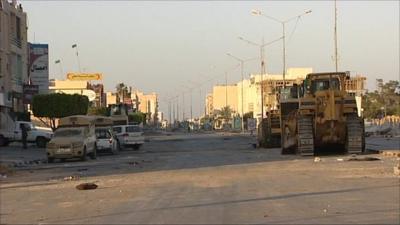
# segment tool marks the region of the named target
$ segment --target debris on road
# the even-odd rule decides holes
[[[95,189],[99,186],[93,183],[83,183],[78,185],[77,184],[76,189],[81,190],[90,190]]]
[[[336,160],[341,162],[345,160],[341,158],[340,158],[339,158]]]
[[[321,158],[319,157],[315,157],[314,160],[314,162],[320,162],[321,160]]]
[[[77,169],[78,172],[87,171],[89,169],[85,168],[80,168],[82,169]]]
[[[80,177],[75,175],[71,176],[67,176],[66,178],[65,176],[63,180],[66,181],[73,181],[80,180]]]
[[[133,161],[132,162],[128,162],[129,165],[133,165],[134,166],[139,165],[139,162]]]
[[[353,158],[349,158],[348,161],[377,161],[381,159],[374,157],[361,157],[359,158],[355,157],[351,157]]]

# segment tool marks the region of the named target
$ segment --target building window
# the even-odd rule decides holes
[[[21,19],[18,17],[16,17],[16,38],[19,40],[21,40]]]

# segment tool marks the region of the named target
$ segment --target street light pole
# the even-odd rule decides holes
[[[227,110],[228,102],[228,88],[227,84],[228,86],[227,76],[227,72],[225,72],[225,93],[226,91],[225,95],[226,94],[225,98],[226,96],[225,101],[225,107]]]
[[[60,71],[61,75],[60,73],[61,76],[60,76],[62,80],[63,72],[63,70],[62,63],[60,59],[57,60],[55,60],[55,64],[59,64]]]
[[[266,74],[265,57],[265,52],[264,48],[269,45],[274,43],[282,39],[284,37],[281,37],[277,39],[267,43],[264,42],[264,38],[262,39],[262,43],[260,44],[250,41],[241,37],[239,37],[239,39],[248,43],[249,44],[256,46],[260,48],[261,69],[261,79],[260,83],[261,91],[261,121],[264,117],[264,108],[263,110],[264,102],[264,93],[263,89],[264,89],[263,79],[265,72]]]
[[[285,76],[286,74],[286,39],[285,24],[297,18],[298,19],[299,19],[303,16],[312,12],[311,10],[308,10],[303,13],[296,16],[288,19],[286,20],[280,20],[270,16],[264,14],[259,10],[253,10],[250,12],[254,15],[262,16],[267,19],[272,20],[281,24],[282,26],[282,35],[283,47],[282,45],[283,51],[283,69],[282,73],[283,75],[283,79],[284,83],[283,84],[283,88],[285,88],[286,84]]]
[[[229,53],[227,53],[227,55],[236,60],[240,62],[241,70],[241,117],[242,121],[241,124],[242,132],[244,132],[244,89],[243,85],[244,81],[244,63],[248,61],[252,60],[254,59],[248,59],[244,60],[233,55]]]
[[[77,49],[76,50],[76,54],[78,65],[79,72],[81,72],[81,68],[79,56],[78,52],[78,48],[77,44],[73,44],[72,47],[73,48]]]

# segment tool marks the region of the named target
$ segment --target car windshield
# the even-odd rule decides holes
[[[54,137],[67,137],[78,136],[82,135],[82,130],[80,129],[59,129],[61,130],[56,130],[54,134]]]
[[[142,132],[142,129],[138,126],[130,126],[126,127],[126,132],[130,133],[135,132]]]
[[[111,138],[111,134],[110,134],[109,130],[105,129],[96,129],[95,134],[96,132],[96,138],[101,139],[107,139]]]

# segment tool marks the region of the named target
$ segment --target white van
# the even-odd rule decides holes
[[[116,135],[121,146],[126,147],[131,147],[134,149],[138,149],[144,144],[145,140],[143,131],[141,127],[137,125],[121,125],[117,126],[114,126],[113,129]]]

